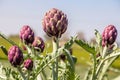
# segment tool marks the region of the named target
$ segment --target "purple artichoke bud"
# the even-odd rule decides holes
[[[30,59],[28,59],[24,61],[24,67],[28,70],[32,70],[33,66],[33,61]]]
[[[60,38],[62,34],[66,31],[68,23],[68,20],[66,14],[65,14],[61,11],[55,8],[52,9],[46,13],[42,21],[43,28],[46,33],[49,37],[56,36],[54,37]]]
[[[21,50],[16,46],[13,46],[9,49],[8,54],[8,59],[13,66],[16,67],[22,64],[23,60],[23,54]]]
[[[45,45],[45,44],[42,38],[38,37],[35,37],[35,38],[32,44],[35,49],[39,51],[39,49],[42,53],[43,52]]]
[[[105,45],[109,46],[107,45],[111,45],[115,42],[117,35],[117,31],[114,25],[108,25],[104,30],[102,36],[102,46],[104,47]]]
[[[20,34],[19,35],[21,40],[26,43],[26,44],[31,43],[34,41],[34,33],[31,28],[27,25],[24,25],[20,31]]]

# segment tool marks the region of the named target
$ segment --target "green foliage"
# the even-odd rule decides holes
[[[4,34],[0,33],[0,37],[7,41],[8,42],[13,45],[18,45],[16,43],[5,36]]]
[[[7,53],[7,49],[3,46],[0,46],[1,49],[6,56],[9,55]]]
[[[77,37],[71,37],[71,39],[67,42],[65,43],[64,48],[67,49],[68,49],[72,46],[75,41]]]
[[[91,46],[87,43],[80,40],[76,40],[76,36],[74,39],[73,37],[67,42],[66,42],[64,46],[57,50],[60,51],[58,50],[62,51],[62,50],[64,51],[66,56],[67,56],[68,61],[69,65],[68,63],[67,68],[63,74],[61,74],[62,76],[60,77],[59,78],[63,80],[79,80],[79,75],[76,75],[73,69],[74,69],[75,62],[76,58],[70,55],[69,51],[66,49],[69,49],[71,46],[73,50],[73,55],[77,57],[78,58],[78,62],[77,63],[89,64],[87,62],[87,61],[91,63],[90,59],[90,55],[85,53],[91,53],[95,55],[96,53],[96,49],[95,49],[96,47]],[[52,62],[54,62],[55,58],[52,59],[49,54],[48,56],[47,56],[43,59],[44,56],[38,56],[37,59],[36,64],[39,66],[36,68],[35,72],[34,72],[30,74],[33,76],[37,76],[35,75],[34,74],[42,73],[43,75],[42,71],[47,67],[49,67],[49,69],[52,69],[49,64]],[[97,43],[101,44],[101,41],[99,41],[100,34],[96,31],[96,39],[98,39]],[[15,75],[12,75],[14,79],[15,77],[16,79],[17,80],[21,79],[19,77],[18,79],[16,78],[21,76],[14,76],[20,73],[12,72],[11,73]],[[49,42],[45,43],[50,45],[50,46],[46,48],[50,50],[51,52],[52,50],[51,51],[52,48],[50,47],[53,45]],[[4,50],[6,46],[0,46],[1,50],[5,52],[7,51],[5,50]],[[113,63],[116,67],[118,65],[116,65],[119,61],[116,63],[115,61],[115,64]],[[48,54],[48,52],[45,52],[48,50],[44,51],[44,55],[45,53]],[[88,73],[90,74],[93,72],[91,71]],[[73,45],[74,42],[78,43]],[[8,43],[9,42],[5,42],[4,44]],[[83,58],[84,58],[84,60],[80,59]],[[37,71],[39,72],[35,73]],[[66,76],[63,76],[64,74]],[[60,54],[57,56],[58,57]],[[99,47],[98,45],[97,47]],[[51,49],[50,49],[48,48],[51,48]],[[99,48],[98,50],[100,50]],[[112,56],[114,56],[113,54]],[[31,79],[33,79],[32,77]],[[42,61],[43,60],[45,61]]]
[[[95,31],[96,41],[99,46],[102,47],[101,45],[102,43],[102,38],[100,34],[96,29]]]
[[[9,67],[3,67],[1,64],[0,66],[0,70],[2,70],[2,72],[0,74],[2,73],[2,74],[6,76],[7,77],[2,77],[1,75],[0,79],[5,80],[22,80],[21,77],[20,77],[18,72],[13,69]]]
[[[70,52],[68,50],[64,49],[65,55],[66,55],[68,60],[70,64],[70,68],[71,72],[72,72],[76,71],[73,69],[75,69],[74,64],[75,66],[72,56],[71,57]]]
[[[3,46],[4,48],[6,48],[7,51],[9,48],[13,44],[9,43],[7,40],[4,39],[4,38],[0,37],[0,46]],[[3,50],[0,48],[0,59],[7,59],[7,57],[6,54],[3,52]],[[8,38],[6,37],[8,39],[12,40],[13,41],[17,43],[19,42],[19,38],[17,37]],[[4,46],[3,45],[4,45]]]
[[[81,47],[87,51],[92,54],[96,54],[95,47],[91,46],[87,43],[81,40],[75,40],[76,44],[77,44]]]

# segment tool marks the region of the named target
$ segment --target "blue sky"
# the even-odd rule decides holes
[[[22,26],[27,24],[31,26],[34,30],[37,36],[42,36],[45,34],[43,30],[42,31],[42,26],[41,21],[45,13],[52,8],[57,8],[61,10],[66,14],[67,14],[69,22],[68,28],[66,33],[68,33],[72,36],[74,36],[76,33],[81,31],[84,32],[86,38],[89,39],[93,37],[94,37],[94,29],[98,29],[101,33],[105,26],[111,24],[115,25],[118,30],[119,34],[120,32],[120,28],[119,30],[120,24],[120,1],[118,0],[0,0],[0,32],[1,32],[7,35],[12,34],[19,34],[19,31]]]

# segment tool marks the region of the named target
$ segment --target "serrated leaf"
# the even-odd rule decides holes
[[[75,39],[78,37],[71,37],[71,39],[67,42],[65,43],[64,47],[65,49],[69,49],[73,44],[75,41]]]
[[[82,41],[83,40],[75,40],[76,43],[88,52],[92,54],[96,54],[95,47],[91,46],[87,43]]]
[[[9,55],[7,53],[7,49],[3,46],[0,46],[1,49],[5,55]]]
[[[13,45],[17,45],[15,42],[7,38],[4,34],[0,33],[0,37],[7,41],[8,42]]]

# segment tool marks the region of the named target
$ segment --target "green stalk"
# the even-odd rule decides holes
[[[107,68],[112,64],[110,63],[114,63],[113,62],[117,57],[118,56],[120,55],[120,52],[118,52],[114,51],[114,52],[108,55],[107,56],[106,50],[107,52],[107,48],[106,47],[103,51],[103,56],[101,57],[103,57],[101,61],[98,65],[96,72],[96,76],[97,78],[99,74],[100,75],[99,78],[102,79],[102,77],[105,73],[107,70]],[[108,61],[109,59],[109,63]],[[104,69],[103,70],[103,68],[104,68]],[[101,72],[100,73],[100,71],[101,71]]]
[[[107,47],[105,46],[102,53],[102,59],[98,65],[96,71],[96,78],[97,78],[100,71],[103,67],[103,63],[105,62],[104,58],[106,57]]]
[[[107,46],[105,46],[103,50],[102,57],[103,58],[105,58],[107,54],[106,51],[107,53]]]
[[[115,55],[112,56],[109,56],[102,60],[101,60],[100,64],[98,66],[96,71],[96,77],[100,74],[99,80],[101,80],[103,77],[108,68],[116,59],[118,57],[117,55],[119,55],[119,53]],[[111,60],[110,58],[112,58]],[[109,60],[109,63],[108,60]],[[101,69],[101,72],[100,72]],[[110,60],[109,59],[110,59]],[[107,61],[107,62],[106,62]],[[104,65],[103,65],[104,64]]]
[[[95,71],[96,73],[96,57],[97,56],[93,55],[93,62],[94,64],[92,76],[91,80],[95,80],[96,78],[95,73],[96,75]]]
[[[101,69],[103,68],[104,60],[101,60],[101,61],[96,70],[96,78],[97,78]]]
[[[40,72],[46,68],[49,64],[53,62],[56,58],[60,56],[62,54],[58,54],[54,57],[49,61],[47,61],[49,62],[45,64],[35,75],[33,79],[37,78],[38,74],[40,74]]]
[[[26,78],[22,71],[21,72],[21,68],[19,67],[17,67],[17,69],[21,75],[23,79],[24,80],[26,80]]]
[[[29,80],[30,75],[30,71],[28,70],[27,80]]]
[[[55,37],[53,37],[53,57],[57,56],[59,45],[59,39]],[[55,73],[53,69],[53,80],[59,80],[58,79],[58,58],[56,58],[55,62],[53,63],[53,67],[55,64]],[[56,79],[54,79],[54,78],[55,78]]]
[[[88,69],[87,74],[86,72],[85,76],[83,80],[89,80],[89,76],[91,75],[89,75],[91,71],[90,70],[92,69]]]
[[[11,44],[14,45],[18,45],[16,43],[6,37],[4,34],[0,33],[0,36],[5,40]]]
[[[99,72],[98,80],[102,80],[103,77],[108,68],[109,64],[108,66],[108,61],[105,61],[100,73]]]
[[[44,70],[42,70],[42,73],[44,80],[47,80],[47,75],[46,75]]]
[[[102,67],[104,67],[101,72],[99,78],[99,80],[102,80],[103,76],[105,75],[105,73],[109,67],[118,57],[118,56],[115,57],[111,59],[111,60],[106,62],[106,64]]]
[[[54,67],[55,69],[55,64],[52,64],[52,68],[53,80],[56,80],[56,75],[55,71]]]

